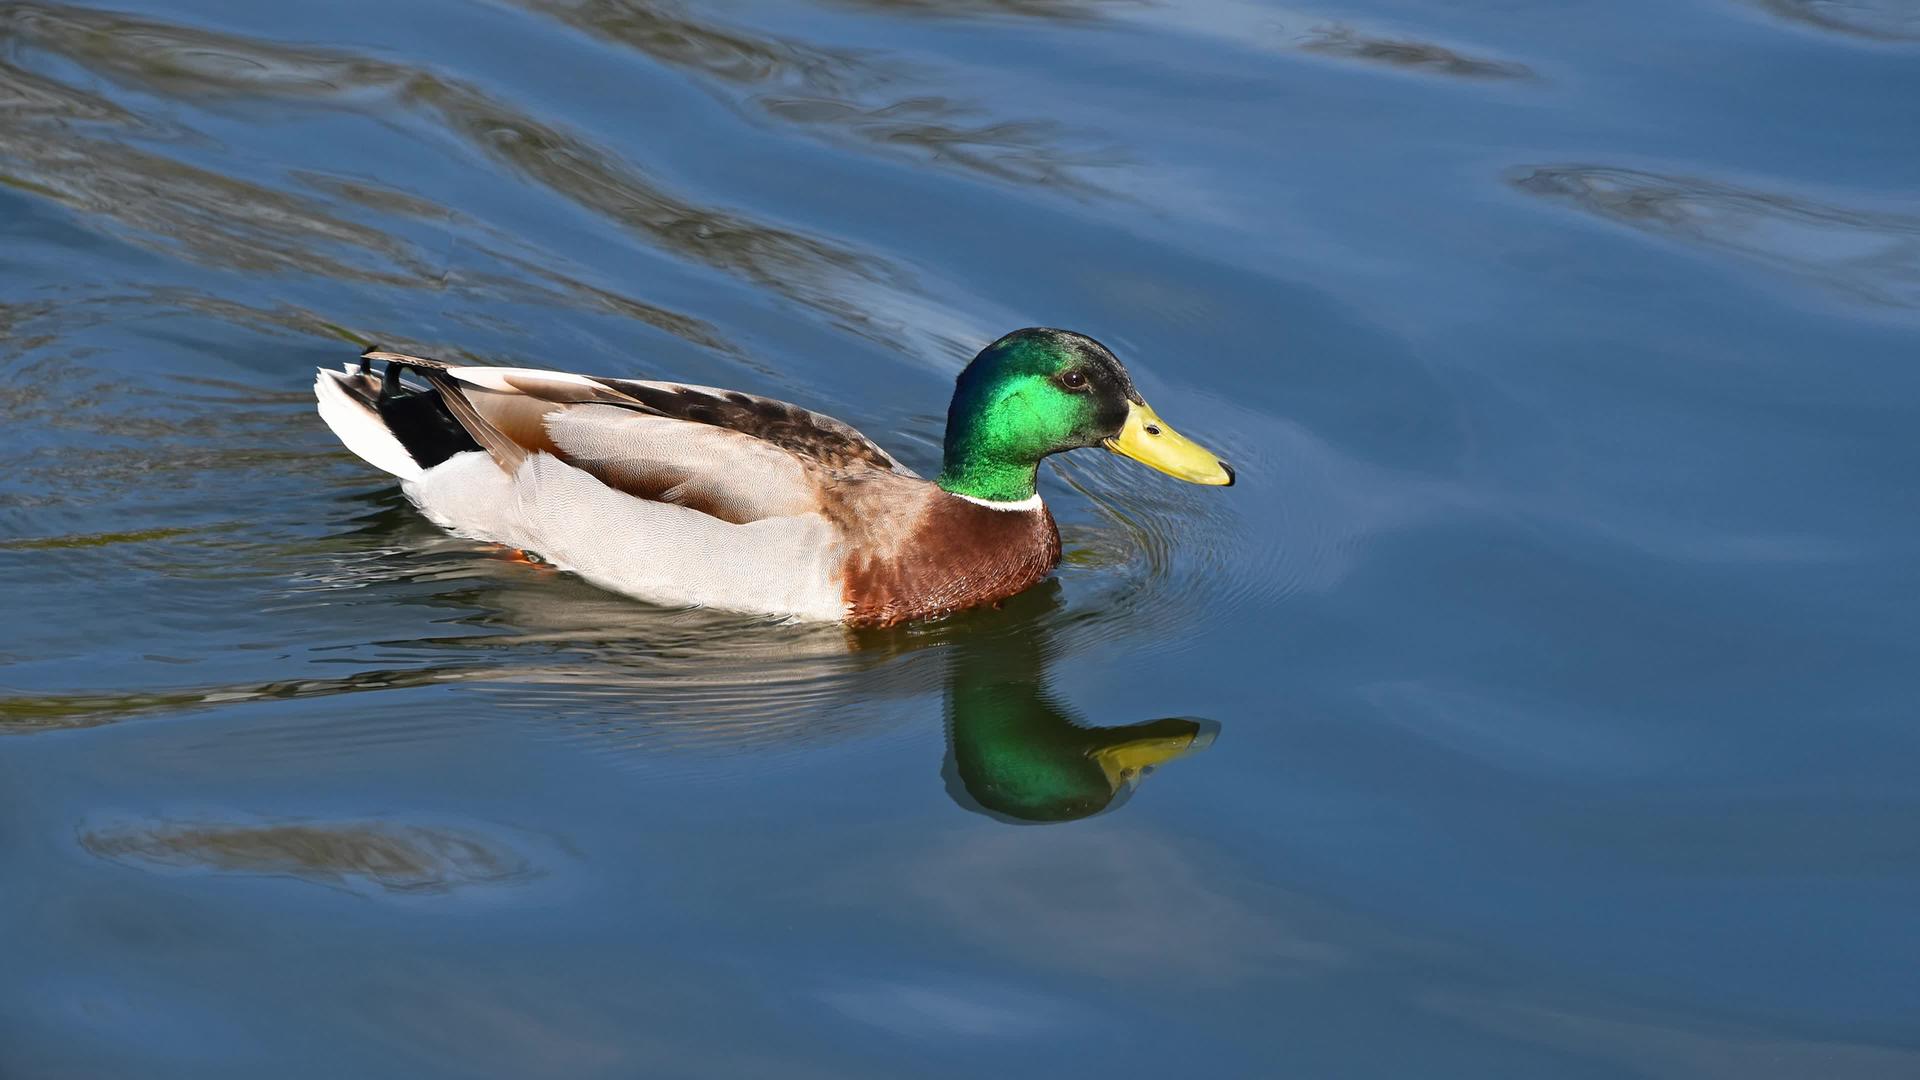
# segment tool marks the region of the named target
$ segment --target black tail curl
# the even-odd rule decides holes
[[[385,375],[378,377],[378,393],[370,403],[395,437],[422,468],[432,468],[456,454],[484,449],[458,421],[436,388],[409,386],[399,378],[404,371],[413,370],[429,377],[445,367],[434,362],[412,362],[385,358]],[[374,345],[360,357],[361,380],[374,380],[372,354],[385,351]]]

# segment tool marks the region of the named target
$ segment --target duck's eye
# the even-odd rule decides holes
[[[1061,380],[1064,386],[1070,389],[1079,389],[1084,387],[1087,382],[1085,374],[1077,370],[1070,370],[1063,374]]]

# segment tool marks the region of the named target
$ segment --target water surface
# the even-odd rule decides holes
[[[1908,1077],[1920,1074],[1920,817],[1913,713],[1920,648],[1920,16],[1898,0],[1628,0],[1614,4],[1083,0],[151,2],[0,4],[0,945],[0,1072],[9,1077],[1178,1075],[1356,1077]],[[1162,415],[1236,464],[1238,487],[1200,490],[1091,451],[1055,460],[1042,481],[1068,550],[1057,580],[998,609],[878,634],[650,608],[435,531],[314,417],[310,374],[375,342],[449,357],[734,386],[830,411],[931,473],[953,375],[985,340],[1032,323],[1082,329],[1114,347]]]

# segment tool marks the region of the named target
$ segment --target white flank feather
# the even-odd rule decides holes
[[[504,474],[484,452],[458,453],[402,486],[411,499],[435,522],[462,535],[523,548],[602,587],[656,603],[780,615],[803,620],[840,621],[848,610],[838,572],[833,527],[818,514],[808,513],[733,524],[683,506],[637,498],[608,487],[593,476],[544,453],[531,453],[512,475]]]

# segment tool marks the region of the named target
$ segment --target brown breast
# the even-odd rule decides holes
[[[1003,599],[1038,584],[1057,565],[1061,554],[1059,533],[1051,514],[1043,507],[1028,511],[1006,511],[983,507],[924,483],[915,483],[926,492],[895,538],[866,537],[871,543],[851,542],[844,567],[845,588],[853,625],[884,626],[927,618]]]

